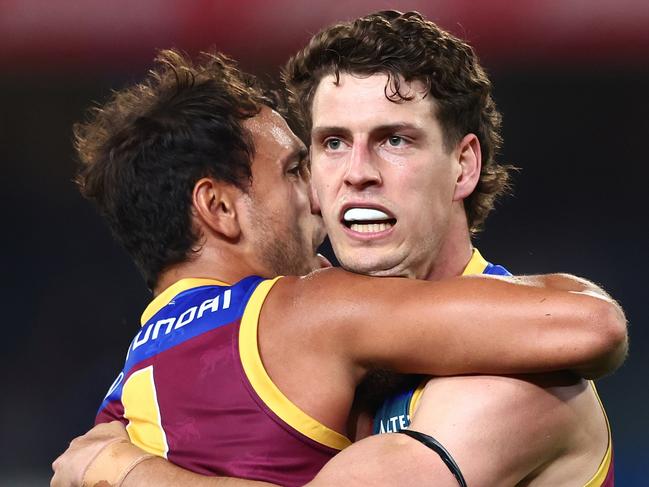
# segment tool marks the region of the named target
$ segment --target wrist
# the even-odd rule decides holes
[[[138,465],[145,460],[155,457],[134,445],[127,440],[122,439],[110,443],[102,449],[92,462],[88,466],[83,476],[82,487],[92,487],[96,485],[106,485],[112,487],[120,487],[129,473]]]

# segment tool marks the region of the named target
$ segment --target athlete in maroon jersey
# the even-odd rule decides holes
[[[123,421],[133,443],[182,467],[204,474],[262,479],[281,485],[301,485],[311,480],[319,468],[350,442],[342,436],[325,428],[298,411],[291,411],[291,402],[272,393],[273,382],[265,375],[258,352],[257,329],[261,305],[277,280],[248,277],[232,285],[209,279],[185,279],[177,282],[154,299],[143,313],[142,327],[129,348],[126,364],[100,408],[96,422]],[[246,425],[252,434],[242,434],[240,425]]]
[[[195,377],[237,373],[232,347],[221,347],[217,353],[199,346],[205,332],[158,350],[167,341],[193,332],[207,314],[207,301],[226,294],[200,295],[195,303],[185,303],[185,292],[200,293],[200,287],[183,288],[183,279],[213,279],[230,286],[255,274],[263,278],[306,271],[314,267],[314,249],[322,236],[316,219],[310,212],[303,146],[279,116],[268,108],[264,98],[245,84],[229,62],[216,55],[204,66],[194,67],[172,52],[164,54],[162,66],[145,84],[119,94],[78,132],[79,148],[86,166],[79,178],[85,194],[96,201],[118,238],[135,259],[161,305],[170,307],[168,315],[149,314],[131,346],[124,378],[108,396],[107,410],[133,424],[132,439],[157,456],[138,465],[163,465],[158,458],[191,442],[210,441],[192,434],[215,421],[230,435],[236,421],[243,446],[260,440],[257,423],[236,412],[256,410],[255,418],[266,417],[280,424],[273,434],[263,437],[264,448],[239,449],[239,474],[251,479],[274,480],[268,470],[258,471],[271,450],[276,457],[293,454],[295,443],[311,439],[334,450],[346,444],[348,417],[356,385],[375,367],[413,373],[454,374],[470,372],[510,373],[569,368],[583,374],[599,374],[618,365],[625,352],[625,323],[621,311],[607,295],[590,283],[565,275],[542,276],[504,280],[476,278],[432,282],[398,279],[375,279],[331,268],[301,278],[287,277],[268,282],[257,300],[242,300],[240,325],[235,315],[232,340],[251,389],[246,407],[239,400],[246,395],[214,394],[208,407],[176,387],[178,380],[190,388]],[[137,481],[137,470],[129,469],[144,458],[138,449],[121,441],[105,446],[85,474],[85,481]],[[196,339],[200,367],[190,366],[188,376],[182,376],[183,361],[177,361],[178,374],[155,372],[177,347],[193,346]],[[167,422],[163,401],[180,402],[188,415]],[[125,470],[96,473],[102,459],[124,459]],[[216,448],[207,468],[213,473],[229,470]],[[136,350],[153,350],[151,357],[133,357],[144,371],[135,376],[128,365]],[[129,401],[129,378],[139,392]],[[323,464],[319,458],[309,467],[314,474]],[[285,485],[298,485],[304,478],[297,475]],[[204,465],[201,460],[186,458],[187,463]],[[182,418],[191,428],[179,428]],[[235,414],[229,410],[235,395]],[[137,409],[129,417],[130,403]],[[199,380],[197,388],[210,387]],[[245,314],[253,313],[249,326]],[[571,348],[561,346],[568,338]],[[192,425],[198,416],[202,424]]]

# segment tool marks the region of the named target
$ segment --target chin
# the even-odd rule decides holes
[[[347,270],[358,274],[362,274],[375,277],[410,277],[409,273],[405,272],[399,262],[393,262],[377,259],[370,260],[368,259],[344,259],[338,259],[342,267]]]

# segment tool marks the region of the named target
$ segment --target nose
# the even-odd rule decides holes
[[[346,184],[356,188],[361,189],[374,185],[381,184],[382,180],[379,168],[371,150],[363,143],[356,143],[352,148],[347,164],[344,180]]]

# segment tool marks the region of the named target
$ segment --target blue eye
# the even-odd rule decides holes
[[[331,138],[326,140],[325,144],[326,148],[332,150],[336,150],[340,149],[342,145],[342,141],[339,139],[335,138]]]
[[[388,142],[390,146],[394,147],[398,147],[404,144],[405,143],[405,139],[403,137],[399,136],[391,136],[389,137],[388,138]]]

